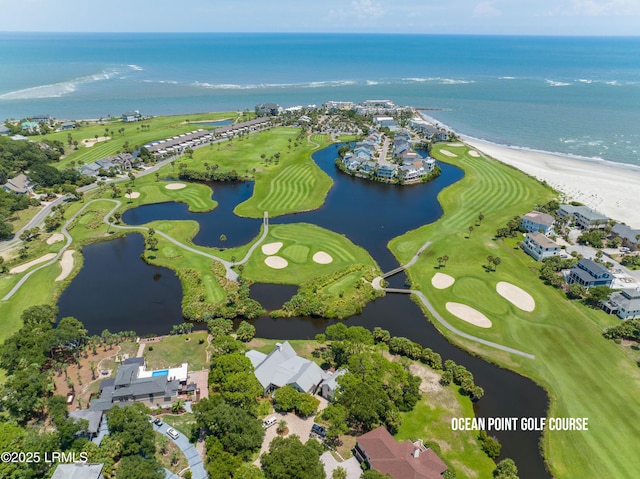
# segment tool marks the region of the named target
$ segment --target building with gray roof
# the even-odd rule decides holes
[[[328,400],[332,400],[340,386],[337,381],[338,379],[349,371],[345,369],[339,369],[330,376],[329,378],[322,382],[319,394],[323,397]]]
[[[605,286],[610,287],[613,282],[613,277],[606,267],[592,260],[583,258],[571,269],[567,280],[569,284],[576,283],[584,286],[588,289],[592,287],[601,286]]]
[[[97,435],[100,428],[103,416],[102,411],[85,409],[86,410],[78,410],[69,413],[69,417],[73,419],[76,422],[83,420],[87,420],[87,428],[79,433],[89,439],[91,439]]]
[[[102,474],[103,464],[101,463],[75,463],[71,464],[59,464],[50,479],[105,479]]]
[[[623,239],[626,242],[634,246],[638,244],[638,237],[640,234],[640,230],[636,229],[633,229],[626,225],[622,224],[617,224],[612,227],[612,232]]]
[[[312,361],[299,357],[288,342],[276,344],[275,348],[267,355],[254,351],[249,351],[245,354],[251,361],[254,367],[254,374],[262,386],[265,394],[285,385],[290,385],[302,392],[314,393],[324,379],[329,377],[317,364]]]
[[[560,247],[554,242],[538,231],[525,234],[525,240],[522,244],[523,250],[537,261],[542,261],[542,260],[559,254]]]
[[[534,210],[524,215],[521,219],[524,230],[528,232],[541,232],[546,235],[551,233],[555,219],[554,217],[548,214]]]
[[[558,216],[563,219],[568,220],[574,218],[577,225],[583,229],[588,229],[603,228],[608,224],[609,218],[594,210],[586,206],[560,205],[557,211]]]
[[[640,318],[640,289],[626,289],[628,290],[617,291],[611,294],[610,298],[608,300],[601,303],[603,309],[610,314],[616,314],[621,320]]]
[[[3,185],[3,189],[8,192],[19,194],[28,194],[32,189],[35,184],[24,174],[22,173],[9,180]]]

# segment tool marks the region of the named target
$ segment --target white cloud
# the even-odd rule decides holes
[[[358,18],[363,19],[379,18],[385,14],[385,11],[381,7],[376,5],[370,0],[354,0],[351,5],[352,5],[353,14],[355,14]]]
[[[640,15],[640,1],[636,0],[571,0],[570,5],[559,5],[550,11],[550,15],[595,17],[604,16],[631,16]]]
[[[503,12],[499,8],[495,7],[491,1],[486,1],[481,3],[477,4],[473,11],[473,15],[476,17],[496,17],[501,16]]]

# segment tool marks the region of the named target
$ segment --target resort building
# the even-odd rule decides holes
[[[268,115],[273,116],[277,116],[283,112],[283,108],[279,105],[275,103],[262,103],[264,104],[259,104],[255,106],[255,113],[259,116],[263,116]]]
[[[609,299],[600,303],[603,310],[610,314],[616,314],[621,320],[640,318],[640,289],[628,289],[612,293]]]
[[[22,173],[7,181],[2,187],[5,191],[18,194],[25,194],[32,193],[32,188],[36,185],[24,174]]]
[[[598,286],[605,286],[610,287],[613,282],[613,277],[606,267],[592,260],[583,258],[571,269],[567,280],[569,284],[576,283],[586,287],[587,289]]]
[[[381,115],[377,115],[373,117],[374,124],[381,128],[385,127],[392,131],[397,130],[398,126],[397,122],[393,117]]]
[[[327,111],[342,110],[352,110],[355,106],[355,102],[335,101],[328,101],[323,104],[323,109],[324,107]]]
[[[522,227],[527,232],[540,232],[548,236],[553,230],[553,225],[555,221],[554,217],[548,214],[537,211],[534,210],[522,216]]]
[[[626,225],[621,224],[617,224],[612,227],[612,232],[624,240],[622,241],[626,243],[630,246],[637,246],[640,235],[640,230],[636,229],[633,229]]]
[[[30,120],[36,123],[48,123],[53,119],[50,115],[46,114],[39,114],[30,117]]]
[[[560,205],[557,211],[558,216],[563,219],[569,221],[573,219],[580,228],[585,229],[590,229],[603,228],[607,225],[609,218],[594,210],[585,206],[564,205]]]
[[[537,261],[541,261],[547,258],[558,255],[560,251],[560,247],[554,242],[541,233],[536,231],[537,232],[527,233],[525,235],[525,240],[522,244],[523,250]]]
[[[357,444],[353,451],[355,456],[360,462],[364,462],[368,467],[377,471],[384,475],[388,474],[394,479],[442,479],[444,472],[449,468],[434,451],[424,446],[421,441],[412,442],[408,440],[401,443],[396,442],[387,429],[381,426],[357,438]]]
[[[105,479],[102,474],[103,464],[101,463],[87,463],[77,462],[79,463],[65,464],[58,464],[51,478],[52,479]]]
[[[195,384],[187,385],[188,373],[188,364],[184,363],[178,368],[159,370],[146,370],[143,357],[139,357],[126,359],[118,369],[116,377],[102,381],[100,388],[100,398],[91,402],[90,411],[105,411],[111,408],[114,404],[125,405],[135,402],[146,402],[149,406],[164,405],[171,405],[181,393],[196,392]]]
[[[131,111],[123,113],[122,116],[122,121],[126,123],[133,122],[137,122],[142,120],[142,116],[138,110],[134,110],[136,111]]]
[[[286,385],[290,385],[302,392],[315,393],[323,380],[329,377],[317,364],[312,361],[299,357],[288,342],[276,344],[275,348],[267,355],[253,349],[244,354],[250,359],[254,369],[254,374],[262,386],[265,394],[266,394]]]

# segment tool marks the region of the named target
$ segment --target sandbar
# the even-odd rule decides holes
[[[431,282],[434,287],[438,289],[445,289],[449,287],[454,284],[455,278],[449,275],[443,273],[437,272],[432,278]]]
[[[177,190],[181,189],[186,188],[187,185],[183,183],[170,183],[165,186],[166,189],[173,190]]]
[[[9,272],[13,274],[21,273],[33,266],[50,260],[57,255],[54,253],[48,253],[32,261],[18,266],[13,268]]]
[[[457,157],[458,155],[448,150],[444,149],[440,149],[439,151],[445,155],[451,157]]]
[[[555,189],[565,194],[568,199],[580,202],[615,220],[624,222],[632,228],[640,228],[640,209],[637,205],[637,194],[633,193],[640,191],[640,168],[624,164],[585,158],[579,158],[514,147],[500,145],[465,136],[464,139],[467,144],[500,161],[510,165],[540,180],[545,181]]]
[[[266,255],[273,255],[277,253],[281,248],[284,244],[281,242],[275,242],[271,243],[265,244],[261,246],[262,253]]]
[[[518,308],[531,313],[535,308],[535,300],[531,295],[524,290],[510,283],[501,281],[497,283],[496,290],[499,294]]]
[[[446,309],[452,314],[462,320],[479,327],[484,328],[490,328],[492,325],[491,321],[483,314],[479,311],[464,304],[452,302],[446,302]]]
[[[49,246],[50,245],[57,242],[62,241],[64,240],[64,236],[60,233],[55,233],[50,237],[46,240],[46,242]]]
[[[319,251],[314,254],[312,258],[314,262],[318,263],[319,264],[327,264],[332,263],[333,259],[328,253],[321,251]]]
[[[74,261],[73,256],[74,250],[66,250],[63,254],[60,261],[61,272],[55,280],[56,282],[61,281],[68,277],[71,272],[73,268]]]
[[[288,266],[288,262],[283,258],[278,256],[268,256],[264,261],[266,265],[274,269],[283,269],[287,267]]]
[[[138,192],[132,192],[131,194],[127,193],[125,194],[125,198],[134,199],[140,197],[140,193]]]

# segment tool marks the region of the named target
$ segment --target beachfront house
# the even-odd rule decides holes
[[[6,191],[11,193],[20,194],[27,194],[32,193],[32,190],[35,185],[23,172],[15,177],[8,180],[2,187]]]
[[[613,282],[613,277],[606,267],[592,260],[583,258],[571,269],[567,280],[569,284],[576,283],[582,285],[588,289],[592,287],[601,286],[605,286],[610,287]]]
[[[442,479],[444,472],[449,468],[432,449],[426,448],[420,440],[413,442],[407,440],[398,444],[385,427],[381,426],[357,438],[357,444],[353,451],[354,455],[361,463],[365,463],[367,467],[375,470],[385,475],[389,475],[394,479]]]
[[[594,210],[585,206],[580,206],[568,205],[560,205],[557,211],[558,216],[564,220],[569,221],[574,220],[578,227],[585,229],[602,229],[608,224],[609,218]]]
[[[289,384],[302,393],[315,393],[323,380],[329,377],[316,363],[298,356],[289,343],[285,341],[284,343],[277,343],[272,351],[268,355],[252,349],[244,354],[250,359],[254,369],[254,374],[262,386],[265,395],[277,389]]]
[[[127,358],[119,367],[115,378],[103,380],[100,386],[101,396],[91,402],[90,411],[106,411],[116,404],[125,405],[135,402],[143,402],[150,406],[162,405],[167,407],[177,400],[180,393],[194,388],[187,385],[188,373],[188,364],[184,363],[179,367],[160,370],[146,370],[143,357]]]
[[[540,232],[548,236],[553,230],[553,225],[555,221],[554,217],[548,214],[533,210],[521,217],[521,225],[526,232]]]
[[[142,120],[142,116],[138,110],[134,110],[136,111],[131,111],[123,113],[122,116],[122,121],[126,123],[133,122],[137,122]]]
[[[619,318],[623,320],[640,318],[640,289],[625,289],[625,290],[613,292],[608,300],[601,302],[601,308],[610,314],[616,314]]]
[[[640,236],[640,229],[633,229],[626,225],[622,224],[617,224],[612,227],[612,232],[622,239],[624,243],[628,246],[635,247],[638,243],[638,239]]]
[[[525,239],[522,245],[523,250],[537,261],[541,261],[547,258],[558,255],[560,251],[560,247],[554,242],[541,233],[537,231],[525,234]]]

